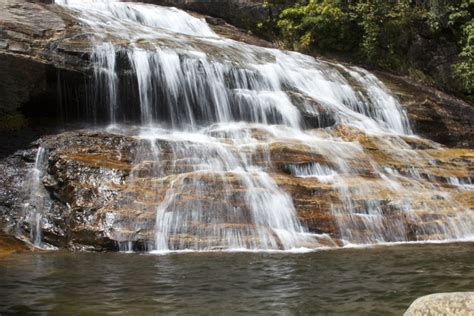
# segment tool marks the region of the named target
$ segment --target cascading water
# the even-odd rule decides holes
[[[459,205],[439,187],[410,173],[401,174],[382,166],[368,155],[357,141],[347,141],[321,128],[341,125],[383,140],[387,153],[404,157],[417,167],[417,155],[401,137],[413,137],[406,115],[397,101],[377,78],[363,69],[322,62],[301,54],[253,46],[222,38],[213,32],[204,20],[193,17],[180,10],[143,4],[110,1],[56,0],[57,3],[78,11],[79,18],[94,31],[92,61],[95,68],[95,101],[87,113],[98,113],[101,107],[112,131],[124,131],[120,124],[129,122],[130,105],[122,103],[124,72],[133,73],[135,93],[139,105],[137,117],[141,127],[137,136],[144,144],[135,157],[135,164],[130,185],[143,186],[152,193],[164,185],[167,189],[156,211],[155,234],[148,239],[149,248],[158,251],[189,249],[201,250],[220,249],[269,249],[316,248],[331,242],[328,235],[309,233],[300,220],[290,194],[278,186],[272,171],[278,162],[271,159],[271,151],[280,144],[297,149],[307,148],[323,162],[296,163],[286,167],[292,176],[333,186],[338,192],[338,199],[332,209],[338,225],[343,243],[370,243],[431,239],[451,239],[470,238],[473,233],[473,214]],[[439,202],[430,199],[436,195],[443,195],[443,203],[456,210],[456,216],[441,214],[438,219],[428,223],[414,236],[408,236],[407,218],[415,222],[420,208],[437,208]],[[373,186],[357,185],[360,170],[354,167],[354,161],[364,161],[365,167],[375,180]],[[124,231],[140,231],[139,219],[120,223]],[[131,250],[133,243],[129,236],[116,234],[123,250]],[[398,216],[388,217],[384,212],[394,200],[405,206],[394,211]],[[385,189],[386,201],[372,198],[371,193]],[[218,192],[219,200],[208,198],[211,192]]]
[[[41,226],[44,214],[49,210],[50,206],[47,192],[41,183],[44,173],[47,161],[47,152],[43,147],[39,147],[36,157],[34,166],[30,171],[27,184],[30,197],[25,206],[26,212],[26,220],[30,226],[30,232],[31,240],[36,247],[43,247]]]

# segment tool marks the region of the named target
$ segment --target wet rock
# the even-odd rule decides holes
[[[89,67],[87,60],[83,59],[77,52],[79,46],[82,55],[86,54],[89,45],[87,39],[59,52],[56,48],[69,38],[77,36],[81,31],[75,23],[75,19],[71,13],[57,6],[49,6],[18,0],[0,2],[0,74],[0,112],[8,112],[17,111],[33,99],[39,99],[48,96],[54,101],[56,97],[58,74],[59,70],[76,73],[76,83],[83,79],[82,74],[86,74]],[[41,104],[43,112],[48,112],[47,104]]]
[[[56,117],[60,114],[70,120],[78,119],[79,114],[72,109],[60,108],[59,94],[85,104],[84,97],[88,88],[88,79],[91,75],[89,58],[91,50],[91,41],[96,40],[94,32],[78,22],[74,12],[60,6],[27,2],[22,0],[12,0],[0,3],[0,83],[0,113],[22,110],[28,116],[47,116]],[[377,73],[399,98],[406,108],[414,128],[418,134],[448,146],[469,148],[473,147],[474,132],[473,127],[474,110],[472,105],[433,89],[384,73]],[[262,41],[228,24],[224,20],[243,26],[238,20],[238,16],[249,18],[254,9],[263,14],[268,14],[269,8],[264,8],[260,2],[231,0],[227,1],[197,1],[150,1],[156,4],[173,5],[186,9],[198,11],[215,17],[204,16],[216,31],[224,36],[256,45],[271,46],[268,42]],[[308,104],[312,111],[303,110],[302,114],[307,127],[327,127],[335,124],[334,113],[316,104]],[[308,105],[304,96],[290,93],[292,99],[300,99],[296,104]],[[116,38],[117,43],[128,44]],[[64,91],[60,91],[57,87],[63,87]],[[236,21],[232,20],[234,11]]]
[[[27,44],[19,42],[10,42],[9,46],[8,47],[9,50],[15,53],[27,53],[31,51],[31,47]]]
[[[75,120],[78,114],[72,109],[61,108],[60,95],[75,100],[81,104],[85,104],[88,100],[83,100],[88,88],[88,80],[93,75],[90,62],[91,42],[97,40],[95,32],[77,20],[75,11],[59,6],[50,4],[33,3],[22,0],[11,0],[0,3],[0,74],[0,114],[17,111],[21,111],[28,116],[39,117],[57,117],[61,114],[61,119]],[[269,47],[273,44],[246,33],[220,19],[200,15],[200,17],[208,19],[215,31],[223,36],[256,45]],[[121,45],[128,45],[121,39],[111,39]],[[122,60],[121,56],[117,56],[118,62]],[[147,42],[139,45],[147,46]]]
[[[470,150],[446,149],[433,142],[410,136],[405,137],[368,135],[351,127],[336,124],[333,112],[297,93],[290,94],[303,112],[307,127],[314,128],[314,137],[344,145],[346,150],[322,154],[330,145],[321,141],[321,148],[285,139],[275,139],[263,129],[244,130],[265,144],[254,150],[234,147],[231,151],[247,152],[255,166],[270,174],[277,186],[284,189],[291,197],[299,218],[312,233],[325,234],[321,239],[324,244],[339,245],[348,233],[356,242],[364,243],[371,234],[377,233],[381,239],[391,241],[390,233],[402,226],[406,231],[405,240],[441,239],[446,236],[431,228],[441,226],[462,209],[473,210],[472,197],[450,181],[451,178],[472,179],[474,155]],[[199,169],[200,160],[191,154],[189,150],[207,155],[203,143],[159,139],[152,145],[160,150],[159,157],[149,156],[139,159],[138,151],[151,152],[152,143],[132,136],[92,131],[74,131],[43,138],[40,142],[47,152],[47,163],[39,184],[47,190],[48,205],[41,226],[45,242],[62,247],[92,250],[116,249],[122,243],[134,243],[137,248],[146,248],[153,243],[158,208],[166,198],[169,188],[177,184],[185,189],[177,192],[173,207],[178,212],[190,212],[196,204],[203,210],[204,218],[226,218],[219,227],[252,227],[253,223],[249,220],[251,211],[245,201],[248,190],[237,172],[213,172]],[[73,78],[72,86],[77,96],[82,94],[76,75],[81,76],[89,71],[90,42],[94,34],[78,25],[72,13],[64,8],[14,1],[0,4],[1,40],[9,44],[0,49],[0,71],[7,76],[0,78],[0,104],[3,110],[14,110],[26,103],[42,112],[49,102],[30,102],[42,95],[55,95],[54,87],[67,69]],[[0,217],[6,226],[17,229],[27,237],[33,228],[25,219],[29,170],[34,162],[35,149],[30,148],[11,155],[0,163]],[[416,115],[432,115],[433,121],[442,121],[452,139],[461,135],[466,106],[450,112],[432,111],[429,102],[414,102],[406,105],[415,122],[422,122]],[[171,236],[170,240],[186,246],[194,243],[214,245],[217,234],[212,225],[204,220],[190,223],[189,231]],[[338,172],[338,182],[325,181],[317,177],[301,177],[291,172],[295,167],[321,165],[329,169],[337,167],[335,157],[344,156],[345,168]],[[379,222],[375,228],[383,227],[384,231],[376,232],[368,223],[368,209],[376,209]],[[399,187],[390,188],[377,165],[389,171]],[[340,192],[347,194],[354,212],[345,212],[346,202]],[[440,194],[436,187],[442,187],[448,195],[454,196],[457,208],[452,207],[453,200]],[[410,209],[415,216],[406,216],[406,194],[411,196]],[[199,230],[210,233],[200,240],[192,233]],[[238,211],[241,217],[227,219],[230,209]],[[436,133],[441,128],[426,131],[427,136],[439,139]],[[420,94],[418,90],[408,91],[407,100]],[[220,137],[232,145],[232,140],[224,131]],[[418,185],[425,181],[431,182],[429,186]],[[431,110],[419,111],[420,105]],[[222,22],[214,20],[215,25],[222,26]],[[256,175],[249,175],[250,181],[255,180]],[[136,45],[152,45],[144,41]],[[243,236],[250,240],[256,236]],[[417,130],[424,133],[419,124]],[[264,187],[255,190],[269,190]]]
[[[173,208],[177,212],[186,212],[196,205],[203,211],[203,218],[227,218],[229,227],[252,225],[250,210],[245,202],[247,189],[238,173],[226,172],[196,171],[198,161],[184,152],[174,152],[171,148],[184,145],[170,140],[158,140],[155,146],[160,149],[160,156],[137,159],[138,151],[150,152],[150,142],[131,136],[91,131],[72,131],[43,138],[41,143],[48,153],[47,169],[41,183],[49,193],[52,205],[45,214],[42,229],[45,242],[75,250],[116,250],[123,243],[131,243],[134,249],[149,249],[153,247],[157,212],[171,186],[180,185],[182,189],[175,198]],[[339,172],[340,182],[325,182],[316,177],[298,177],[290,172],[290,166],[318,164],[332,166],[332,161],[319,154],[316,148],[289,142],[275,141],[265,148],[266,156],[257,152],[252,159],[257,166],[266,170],[278,186],[290,195],[300,220],[313,233],[321,234],[321,245],[337,246],[348,233],[357,241],[362,242],[372,233],[364,220],[364,211],[376,204],[381,213],[380,226],[387,229],[380,233],[387,240],[391,239],[390,233],[401,225],[405,227],[408,240],[418,240],[444,238],[429,228],[454,216],[459,208],[474,209],[473,195],[446,180],[451,177],[470,178],[474,175],[474,153],[466,149],[447,149],[416,137],[408,137],[405,150],[416,151],[413,161],[399,152],[401,147],[387,146],[387,142],[401,140],[364,134],[349,127],[339,125],[316,133],[326,133],[328,137],[359,143],[365,150],[347,161],[349,173]],[[0,202],[3,221],[22,230],[27,237],[31,228],[24,221],[24,201],[28,199],[23,187],[28,180],[27,168],[33,164],[35,151],[30,150],[17,153],[2,161],[0,180],[7,185],[0,186]],[[417,164],[419,180],[398,179],[411,192],[411,215],[407,216],[404,206],[407,192],[395,190],[385,184],[369,160],[391,169],[396,177],[413,176],[413,165]],[[213,244],[215,226],[195,221],[193,229],[210,232],[207,237],[188,235],[170,236],[171,242],[193,245],[197,242],[206,245]],[[341,190],[349,193],[356,215],[338,210],[344,210]],[[444,189],[442,196],[436,188],[417,186],[418,181],[427,181]],[[229,207],[249,217],[230,218]],[[254,131],[264,141],[268,135]],[[198,153],[203,144],[193,144]],[[453,209],[453,198],[460,205]]]
[[[409,119],[415,132],[419,135],[450,147],[474,148],[474,105],[450,95],[430,87],[425,86],[407,79],[381,72],[376,73],[384,82],[391,91],[397,96],[408,113]]]
[[[221,18],[229,23],[241,28],[252,31],[256,34],[269,38],[274,37],[276,26],[271,22],[276,19],[283,8],[295,2],[294,0],[284,0],[276,2],[270,6],[265,5],[263,1],[247,0],[145,0],[144,2],[161,5],[177,7],[181,9],[194,11],[200,13],[211,16]]]
[[[27,186],[28,173],[32,163],[27,161],[29,156],[33,156],[33,162],[36,149],[30,149],[32,150],[21,151],[17,152],[6,159],[1,159],[0,164],[0,227],[4,227],[8,231],[12,231],[21,220],[23,214],[23,203],[28,199],[25,189]]]
[[[25,252],[30,251],[30,248],[22,241],[12,236],[4,234],[5,233],[0,232],[0,259],[3,257],[16,253]]]
[[[440,293],[424,296],[419,298],[412,303],[409,308],[404,314],[406,316],[417,316],[452,315],[470,315],[474,314],[474,292],[455,292],[453,293]]]
[[[224,37],[241,42],[253,45],[264,47],[268,47],[272,48],[276,46],[271,42],[253,35],[247,31],[243,29],[238,28],[235,26],[228,23],[224,20],[220,18],[216,18],[208,15],[203,16],[198,14],[192,13],[192,14],[205,19],[206,21],[216,33]]]
[[[292,91],[287,91],[287,95],[288,94],[293,104],[295,104],[299,109],[303,119],[303,124],[308,128],[324,128],[332,126],[336,124],[336,115],[335,111],[329,108],[324,106],[313,99],[304,95],[300,92]]]

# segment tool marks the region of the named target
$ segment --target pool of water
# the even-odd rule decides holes
[[[333,314],[342,313],[384,315],[399,315],[419,296],[437,292],[474,290],[474,243],[458,243],[454,244],[431,244],[332,250],[309,253],[194,253],[161,255],[108,253],[73,253],[58,251],[15,255],[0,259],[0,313],[30,313],[68,315],[116,314],[133,315],[166,313],[175,314],[229,315],[246,313],[255,314]]]

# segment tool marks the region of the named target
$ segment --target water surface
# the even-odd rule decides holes
[[[72,253],[57,251],[42,253],[14,255],[0,260],[0,313],[31,313],[67,315],[74,314],[112,314],[133,315],[167,313],[172,314],[227,315],[248,313],[253,314],[333,314],[342,313],[382,315],[400,315],[416,297],[436,292],[455,291],[469,291],[474,289],[474,243],[407,245],[358,249],[343,249],[300,254],[292,253],[195,253],[162,255],[105,253]]]

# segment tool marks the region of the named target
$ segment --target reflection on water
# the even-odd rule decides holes
[[[473,243],[428,245],[410,245],[365,249],[351,249],[300,254],[270,253],[200,253],[157,255],[102,253],[103,254],[53,252],[17,255],[0,260],[0,313],[50,313],[64,315],[73,313],[88,314],[123,314],[130,315],[160,313],[193,314],[234,314],[243,313],[272,314],[276,313],[291,314],[342,313],[400,315],[416,297],[435,292],[474,290],[474,280]]]

